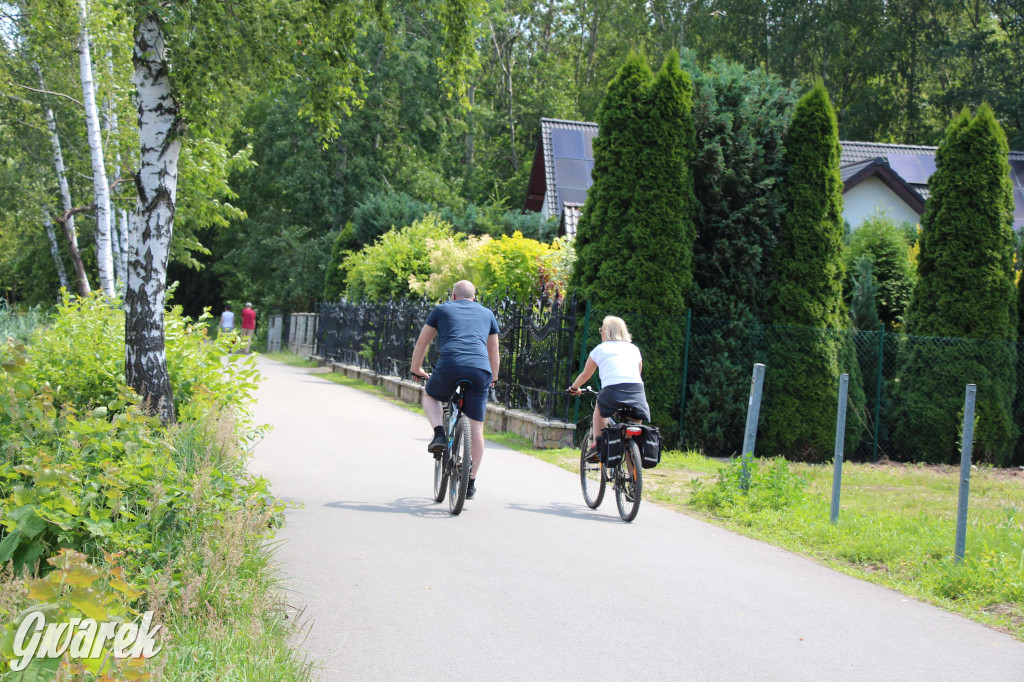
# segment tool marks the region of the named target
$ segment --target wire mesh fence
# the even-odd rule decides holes
[[[964,388],[969,382],[978,386],[975,451],[978,460],[1000,465],[1024,465],[1024,343],[957,338],[916,337],[892,332],[768,325],[753,319],[727,320],[687,316],[668,320],[680,327],[679,376],[670,389],[676,403],[669,408],[674,423],[666,425],[681,446],[696,448],[711,456],[732,456],[741,449],[752,366],[765,363],[764,404],[758,438],[758,453],[819,460],[831,458],[840,373],[850,374],[845,456],[858,460],[958,462]],[[490,305],[500,325],[502,367],[492,399],[507,406],[581,424],[589,419],[588,410],[563,392],[581,368],[586,352],[598,342],[597,330],[605,313],[579,301],[519,303],[505,298]],[[432,302],[407,299],[380,304],[342,302],[322,305],[317,335],[322,355],[387,374],[407,376],[413,347]],[[641,315],[620,313],[631,329],[645,327]],[[786,443],[777,453],[762,450],[762,443]],[[651,352],[644,338],[633,339],[648,358]],[[829,384],[814,379],[823,375],[836,378]],[[427,361],[437,361],[433,348]],[[799,435],[787,440],[787,430]]]

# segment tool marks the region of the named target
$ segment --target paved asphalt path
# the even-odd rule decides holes
[[[289,511],[277,558],[290,586],[289,603],[304,609],[309,634],[302,642],[322,680],[593,680],[614,679],[707,680],[1024,680],[1024,642],[880,587],[837,573],[806,559],[645,502],[634,524],[620,522],[611,493],[598,510],[589,510],[582,501],[577,475],[489,442],[475,498],[458,518],[430,499],[433,460],[424,450],[431,434],[424,417],[357,390],[330,383],[309,371],[260,360],[266,379],[259,391],[258,419],[275,427],[257,449],[250,469],[268,477],[276,494],[303,506]]]

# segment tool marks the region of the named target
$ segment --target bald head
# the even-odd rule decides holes
[[[473,299],[475,295],[475,288],[473,284],[467,280],[463,280],[456,283],[453,287],[453,299]]]

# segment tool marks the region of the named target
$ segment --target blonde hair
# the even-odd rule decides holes
[[[624,321],[618,317],[609,315],[604,318],[600,329],[605,333],[606,340],[611,341],[622,341],[631,342],[631,336]]]

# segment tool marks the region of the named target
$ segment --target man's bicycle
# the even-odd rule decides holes
[[[464,379],[457,382],[454,392],[448,401],[443,404],[443,425],[447,444],[445,450],[435,459],[433,493],[434,502],[441,502],[447,493],[449,501],[449,510],[452,515],[459,515],[463,508],[469,484],[472,463],[471,452],[471,429],[468,417],[462,412],[466,389],[472,386],[472,382]],[[419,380],[427,378],[415,375]]]
[[[620,516],[626,523],[634,520],[639,510],[643,486],[641,453],[636,438],[642,435],[643,431],[638,425],[642,419],[629,407],[617,410],[611,417],[606,430],[617,429],[621,431],[622,459],[616,466],[605,466],[597,448],[591,448],[592,428],[587,430],[581,443],[580,466],[581,486],[585,503],[592,509],[598,508],[603,500],[607,483],[612,483]],[[588,387],[582,387],[581,394],[597,397],[597,392]]]

